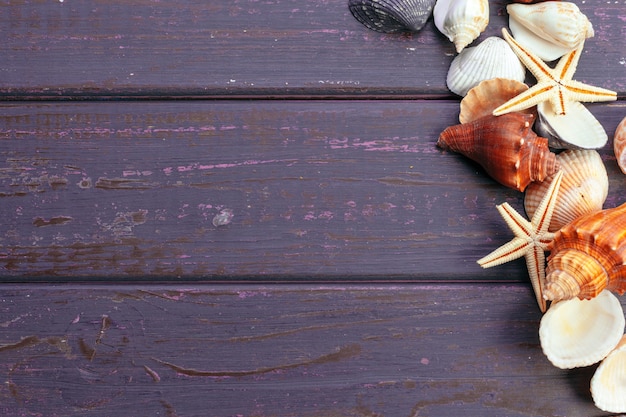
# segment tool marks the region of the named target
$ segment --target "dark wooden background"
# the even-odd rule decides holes
[[[455,49],[430,21],[419,34],[389,35],[369,31],[350,15],[345,1],[50,1],[0,1],[0,334],[0,415],[267,416],[604,416],[592,403],[587,385],[595,367],[566,371],[554,368],[542,354],[537,333],[540,317],[522,260],[484,271],[474,262],[513,236],[493,206],[506,201],[522,211],[522,194],[493,182],[475,163],[434,147],[440,131],[458,120],[459,98],[448,91],[444,80]],[[574,79],[618,91],[618,102],[588,105],[611,136],[626,113],[626,5],[622,2],[576,2],[593,24],[596,36],[588,40]],[[600,151],[611,180],[607,208],[626,202],[624,178],[615,161],[611,142]],[[507,22],[505,1],[490,1],[491,22],[479,39],[498,35]],[[235,214],[229,225],[214,227],[213,218],[226,208]]]

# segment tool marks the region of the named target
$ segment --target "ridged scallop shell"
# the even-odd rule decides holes
[[[565,226],[556,233],[553,241],[548,248],[551,252],[548,260],[544,298],[552,300],[570,299],[576,297],[583,299],[593,298],[606,288],[622,295],[626,290],[626,203],[621,206],[582,216]]]
[[[545,61],[551,61],[556,59],[575,48],[586,38],[594,36],[593,27],[586,15],[582,13],[576,4],[565,1],[548,1],[536,4],[510,4],[506,7],[509,14],[509,26],[516,40],[524,47],[528,49]]]
[[[375,31],[387,33],[414,32],[421,30],[430,16],[434,7],[436,0],[349,0],[348,5],[353,16],[361,23],[368,28]]]
[[[547,140],[536,135],[531,128],[533,116],[521,113],[510,113],[502,116],[489,115],[469,123],[451,126],[447,128],[440,134],[437,144],[440,148],[458,152],[480,164],[491,177],[505,186],[522,191],[532,181],[542,181],[557,170],[556,155],[548,149]]]
[[[492,78],[487,80],[482,81],[477,85],[469,90],[460,103],[460,109],[459,122],[464,123],[473,121],[485,116],[492,114],[493,110],[501,105],[529,88],[528,85],[516,80],[501,78]],[[535,107],[522,111],[525,113],[536,115],[536,108]]]
[[[599,153],[594,150],[568,150],[557,154],[556,158],[563,176],[555,207],[549,227],[549,231],[555,232],[576,219],[584,215],[601,211],[608,194],[609,182],[607,172]],[[530,183],[525,192],[524,204],[526,212],[530,219],[533,215],[550,184],[553,174],[541,182]]]
[[[623,173],[626,174],[626,117],[624,117],[617,127],[614,135],[613,142],[614,152],[618,165]]]
[[[497,37],[488,37],[475,47],[466,48],[454,58],[448,71],[446,82],[449,89],[454,93],[461,96],[465,96],[471,88],[477,86],[480,82],[493,78],[503,78],[523,82],[526,75],[526,69],[504,39]]]
[[[612,413],[626,413],[626,336],[623,336],[621,340],[615,348],[602,362],[596,370],[591,380],[590,387],[591,392],[594,403],[597,407],[604,411]]]
[[[589,366],[602,360],[614,349],[624,334],[625,319],[622,307],[618,299],[609,291],[604,291],[591,300],[570,299],[553,303],[541,319],[539,330],[540,342],[544,353],[553,365],[562,369]]]
[[[454,43],[456,51],[458,54],[468,45],[476,39],[487,27],[489,20],[489,7],[488,0],[438,0],[433,10],[434,22],[438,30]]]
[[[548,138],[550,146],[559,149],[567,148],[574,149],[598,149],[603,147],[608,141],[608,137],[605,129],[590,111],[581,103],[574,100],[568,103],[568,110],[566,114],[556,114],[548,100],[537,104],[538,119],[535,127],[538,133],[542,136]]]

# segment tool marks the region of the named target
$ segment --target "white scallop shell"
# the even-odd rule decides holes
[[[604,128],[591,112],[581,103],[574,101],[568,102],[568,110],[566,114],[556,114],[548,100],[537,104],[538,118],[535,127],[539,136],[546,137],[549,141],[549,145],[554,148],[593,149],[598,149],[603,147],[608,141],[608,137]]]
[[[511,4],[506,7],[509,14],[509,26],[516,40],[524,47],[533,52],[545,61],[552,61],[574,49],[586,38],[594,36],[593,27],[586,15],[582,13],[576,4],[564,1],[550,1],[534,4]]]
[[[525,78],[526,70],[506,41],[498,37],[488,37],[475,47],[466,48],[453,59],[447,75],[447,86],[452,92],[461,96],[465,96],[469,90],[483,81],[493,78],[505,78],[523,82]]]
[[[574,298],[553,303],[541,319],[539,331],[541,345],[544,353],[553,365],[562,369],[588,366],[604,359],[616,346],[624,334],[625,319],[622,307],[617,297],[608,290],[604,290],[597,296],[589,300],[582,300]]]
[[[477,38],[487,27],[489,20],[489,7],[488,0],[437,0],[433,12],[434,22],[439,31],[448,37],[448,39],[454,43],[457,53],[460,53],[463,49]]]
[[[591,380],[590,386],[592,397],[596,406],[604,411],[612,413],[626,413],[626,336],[624,336],[618,345],[602,362],[596,370]]]
[[[617,127],[613,138],[614,152],[618,164],[622,172],[626,175],[626,117],[624,117]]]
[[[582,215],[600,211],[608,195],[609,183],[607,171],[599,153],[594,150],[567,150],[556,155],[556,159],[564,176],[558,193],[555,207],[549,227],[549,231],[555,232]],[[536,182],[529,184],[525,192],[524,204],[527,215],[531,218],[539,205],[552,180],[553,174],[540,183]]]

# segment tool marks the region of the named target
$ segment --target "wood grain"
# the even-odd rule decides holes
[[[434,146],[439,133],[458,116],[458,103],[450,101],[289,101],[217,101],[209,102],[164,102],[4,104],[0,118],[0,191],[5,219],[0,226],[1,274],[5,280],[92,277],[132,279],[160,279],[265,280],[339,279],[430,280],[527,280],[523,261],[483,271],[475,262],[513,236],[494,207],[507,200],[523,211],[522,194],[495,183],[476,165],[460,155],[443,152]],[[624,202],[623,179],[608,145],[602,152],[611,180],[608,208]],[[620,103],[591,107],[609,131],[621,120],[624,108]],[[235,214],[230,225],[215,227],[212,219],[226,208]]]
[[[0,48],[0,96],[7,98],[44,98],[49,99],[102,97],[270,97],[326,96],[331,97],[404,97],[451,96],[445,85],[446,72],[455,54],[452,45],[435,27],[431,19],[421,32],[413,35],[388,35],[370,31],[352,17],[345,1],[274,0],[261,2],[245,0],[198,2],[175,0],[166,2],[102,0],[88,2],[60,1],[6,1],[0,2],[0,22],[3,38]],[[577,2],[593,23],[596,36],[588,40],[575,79],[617,91],[624,98],[626,86],[623,75],[625,58],[623,44],[625,38],[623,2]],[[490,36],[500,36],[501,28],[507,26],[506,1],[490,1],[490,24],[478,41]]]
[[[542,354],[538,338],[539,311],[528,286],[470,285],[332,286],[140,286],[77,287],[73,286],[3,286],[0,302],[0,377],[0,410],[3,416],[32,415],[116,415],[307,416],[364,415],[435,416],[466,415],[497,416],[601,416],[591,403],[588,386],[595,367],[569,371],[554,368]]]

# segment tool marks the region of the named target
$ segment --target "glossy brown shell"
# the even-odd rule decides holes
[[[614,147],[614,151],[618,165],[623,173],[626,174],[626,117],[624,117],[617,127],[614,136],[613,143]]]
[[[548,259],[548,265],[546,271],[546,284],[543,296],[550,300],[570,299],[576,297],[583,299],[593,298],[605,288],[623,294],[626,290],[626,203],[618,207],[583,216],[558,231],[549,249],[551,253]]]
[[[440,135],[437,144],[440,148],[454,151],[462,154],[480,164],[491,177],[505,186],[522,191],[533,181],[541,181],[558,170],[555,154],[549,151],[547,139],[537,136],[531,128],[534,117],[530,114],[516,113],[510,113],[500,116],[489,115],[468,123],[451,126],[445,129]]]

